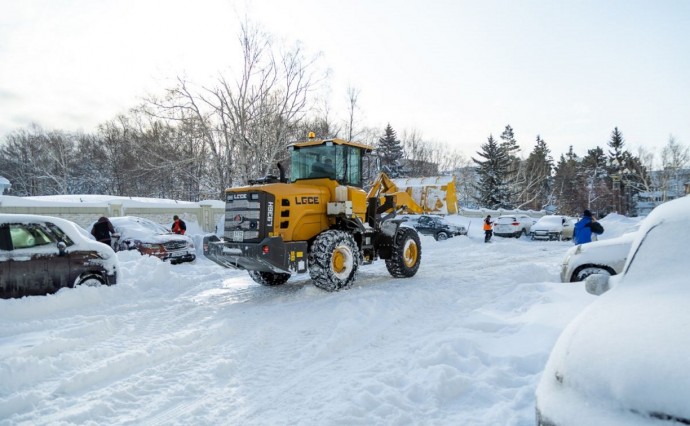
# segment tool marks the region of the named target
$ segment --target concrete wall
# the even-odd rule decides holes
[[[49,204],[45,206],[35,205],[16,205],[0,202],[0,213],[31,214],[60,217],[74,222],[85,228],[89,226],[101,216],[113,217],[124,216],[134,216],[146,218],[161,224],[171,224],[173,220],[173,215],[177,215],[188,223],[196,222],[203,231],[211,233],[216,232],[216,227],[224,214],[224,208],[201,202],[197,204],[188,204],[183,207],[172,204],[168,206],[128,206],[122,203],[111,201],[100,206],[72,204],[61,206]]]
[[[472,217],[483,218],[487,215],[491,215],[494,219],[502,215],[519,214],[525,214],[532,218],[536,219],[546,215],[546,211],[520,210],[515,210],[499,209],[495,210],[487,209],[459,209],[458,215],[468,217]]]

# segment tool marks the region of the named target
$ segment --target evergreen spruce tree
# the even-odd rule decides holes
[[[601,218],[609,212],[613,210],[612,195],[611,187],[609,182],[608,163],[606,155],[601,147],[597,147],[593,149],[589,149],[587,154],[580,163],[578,169],[578,179],[585,196],[582,207],[597,212]]]
[[[553,160],[550,155],[550,150],[544,140],[537,134],[535,147],[528,157],[526,161],[525,169],[526,185],[525,197],[527,201],[526,207],[536,210],[540,210],[548,205],[550,201],[551,195]]]
[[[554,193],[556,200],[557,211],[561,214],[572,215],[578,215],[582,213],[583,199],[580,195],[584,193],[579,184],[578,177],[578,165],[580,161],[578,157],[573,151],[573,147],[571,146],[566,154],[561,156],[555,167],[554,182]]]
[[[381,168],[388,176],[394,178],[402,175],[402,171],[400,161],[403,157],[403,147],[401,141],[397,139],[396,133],[389,123],[384,131],[384,135],[379,139],[377,147],[377,154],[380,160]]]
[[[506,125],[505,129],[500,137],[501,140],[500,147],[505,150],[508,157],[513,158],[517,158],[520,148],[515,139],[513,129],[510,125]]]
[[[520,148],[515,138],[513,128],[507,124],[503,132],[500,136],[501,141],[499,147],[505,151],[509,161],[509,164],[506,170],[506,183],[510,192],[511,204],[516,204],[517,200],[513,200],[518,194],[522,193],[525,179],[522,161],[519,157]]]
[[[509,189],[506,183],[506,176],[510,161],[506,152],[495,140],[491,134],[486,143],[481,146],[482,151],[476,153],[485,160],[472,159],[478,166],[477,173],[480,181],[475,186],[478,195],[476,199],[480,206],[491,209],[506,208],[512,208]]]
[[[633,155],[625,148],[624,150],[625,142],[622,134],[616,126],[611,134],[611,138],[607,144],[610,149],[608,152],[608,170],[611,182],[612,195],[619,198],[612,200],[612,205],[620,205],[621,213],[630,214],[634,209],[632,203],[634,195],[638,193],[647,172],[637,157]]]
[[[616,126],[611,134],[611,138],[608,143],[608,147],[612,149],[608,151],[610,161],[617,160],[619,165],[622,164],[626,150],[623,148],[625,144],[622,134]]]

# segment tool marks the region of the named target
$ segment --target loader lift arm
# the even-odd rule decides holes
[[[367,195],[367,199],[376,198],[380,200],[379,204],[382,209],[385,205],[387,210],[393,208],[396,213],[422,214],[426,212],[407,192],[400,190],[393,180],[388,177],[385,173],[381,172],[377,177]],[[391,201],[395,205],[389,206]]]

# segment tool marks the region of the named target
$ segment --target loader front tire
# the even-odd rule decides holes
[[[326,291],[336,291],[350,287],[355,280],[360,261],[360,254],[357,246],[351,234],[337,230],[327,230],[316,237],[308,255],[309,272],[314,285]]]
[[[251,278],[256,282],[264,286],[276,286],[284,284],[289,280],[290,274],[284,273],[277,273],[257,271],[248,271]]]
[[[391,275],[396,278],[405,278],[414,276],[417,272],[421,261],[421,256],[422,252],[420,239],[415,229],[407,227],[400,227],[395,236],[391,257],[385,261],[387,269]]]

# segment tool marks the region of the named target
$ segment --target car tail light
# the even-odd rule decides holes
[[[262,253],[264,254],[268,254],[269,252],[269,247],[268,245],[264,245],[263,247],[262,245]]]
[[[512,225],[515,226],[519,226],[519,223],[517,222],[513,222]]]

